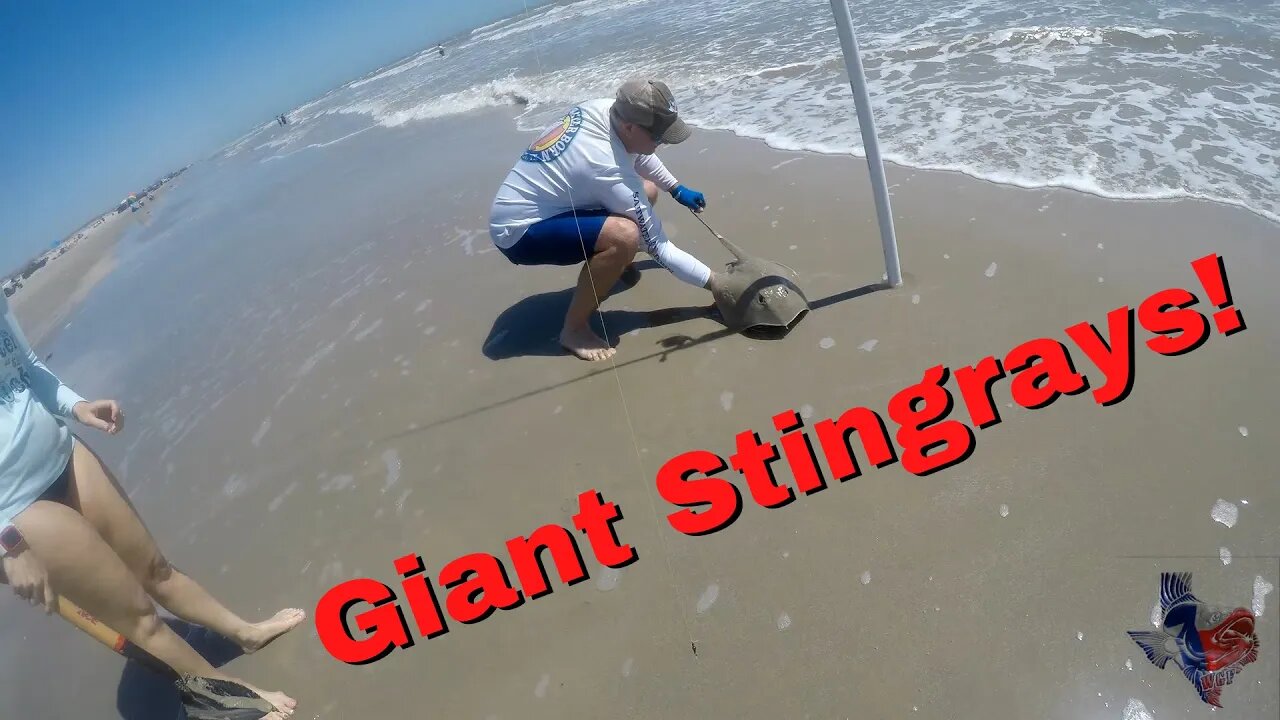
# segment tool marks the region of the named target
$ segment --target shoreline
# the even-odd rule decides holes
[[[1079,193],[1100,199],[1121,202],[1163,202],[1196,201],[1216,204],[1246,211],[1280,228],[1280,216],[1248,205],[1246,201],[1236,199],[1212,197],[1177,191],[1169,191],[1165,194],[1122,193],[1081,187],[1077,184],[1045,182],[1015,179],[994,179],[979,172],[960,167],[944,165],[914,164],[884,157],[883,162],[886,168],[892,167],[907,171],[953,174],[993,185],[1024,190],[1065,190]],[[697,131],[729,134],[739,139],[760,143],[772,151],[807,156],[853,158],[866,163],[865,152],[840,151],[782,147],[769,141],[767,137],[727,128],[710,128],[694,125]]]
[[[99,283],[115,271],[118,263],[117,250],[120,241],[131,229],[148,222],[152,211],[179,180],[173,180],[155,191],[144,209],[136,213],[127,212],[109,217],[102,225],[87,232],[82,239],[60,256],[54,257],[42,268],[25,280],[22,288],[8,298],[32,347],[52,342]]]
[[[916,164],[889,158],[884,151],[882,136],[881,141],[885,168],[894,167],[905,171],[941,173],[959,175],[978,181],[1004,187],[1026,190],[1068,190],[1101,199],[1122,202],[1163,202],[1196,201],[1216,204],[1246,211],[1280,228],[1280,216],[1250,205],[1245,200],[1207,196],[1179,190],[1170,190],[1157,193],[1122,192],[1086,187],[1075,181],[1061,182],[1028,180],[1019,178],[995,179],[979,171],[957,166],[924,163]],[[725,127],[708,127],[691,123],[697,132],[726,134],[742,140],[760,144],[772,151],[802,156],[852,158],[866,163],[865,152],[837,150],[786,147],[770,140],[769,136]],[[482,116],[494,112],[506,113],[515,110],[511,118],[517,132],[526,133],[520,126],[525,116],[531,112],[530,105],[510,103],[472,108],[456,114],[412,121],[418,124],[429,124],[450,118],[464,118],[470,115]],[[395,131],[405,125],[386,125],[375,117],[372,124],[366,127]],[[853,105],[849,104],[850,122],[856,123]],[[540,110],[547,111],[550,107],[544,103]],[[537,129],[526,132],[536,133]]]
[[[644,263],[640,283],[604,301],[602,317],[618,346],[617,363],[584,363],[557,351],[555,337],[578,268],[515,268],[490,246],[484,221],[495,189],[529,138],[497,110],[356,136],[320,151],[261,165],[254,154],[230,170],[238,202],[204,192],[162,229],[183,240],[132,255],[128,272],[145,281],[104,283],[58,343],[54,369],[70,384],[121,399],[131,420],[121,437],[88,439],[114,470],[164,552],[236,612],[266,615],[279,606],[308,607],[339,582],[365,576],[398,588],[393,559],[418,552],[435,578],[444,561],[472,553],[502,554],[504,540],[571,518],[579,494],[593,489],[624,511],[617,537],[639,550],[637,563],[606,569],[581,546],[591,579],[553,592],[360,668],[335,661],[306,626],[228,670],[299,698],[299,717],[410,716],[421,701],[395,689],[410,684],[443,717],[846,717],[851,707],[870,717],[964,720],[996,717],[1115,716],[1135,697],[1158,718],[1204,707],[1179,674],[1155,669],[1123,630],[1146,627],[1164,562],[1130,560],[1129,555],[1179,556],[1206,602],[1248,605],[1257,577],[1279,585],[1274,563],[1279,498],[1264,440],[1275,431],[1276,385],[1266,380],[1280,333],[1265,317],[1279,303],[1277,229],[1254,214],[1218,204],[1120,202],[1062,189],[1023,190],[950,173],[889,167],[905,285],[871,292],[884,267],[864,159],[781,151],[727,132],[701,131],[661,155],[676,177],[708,195],[707,221],[746,251],[793,266],[814,309],[785,339],[769,342],[728,334],[710,317],[671,311],[707,305],[707,295]],[[744,428],[774,441],[770,418],[790,408],[812,423],[860,406],[878,411],[935,364],[957,368],[1087,320],[1106,333],[1108,314],[1170,286],[1198,291],[1189,261],[1218,251],[1249,330],[1174,359],[1137,347],[1132,395],[1103,409],[1089,391],[1028,411],[1003,381],[992,392],[1002,422],[977,432],[976,450],[962,463],[921,478],[897,463],[874,469],[854,444],[864,474],[773,510],[759,507],[733,472],[745,508],[730,528],[697,538],[674,532],[654,480],[668,460],[698,448],[727,458]],[[98,716],[107,697],[128,697],[138,678],[87,652],[78,633],[0,598],[0,636],[24,654],[0,654],[0,668],[20,691],[0,700],[0,714]],[[1228,691],[1223,720],[1274,714],[1277,655],[1264,652]],[[655,209],[674,242],[715,269],[731,259],[723,247],[668,197]],[[1210,516],[1217,498],[1243,499],[1230,529]],[[1258,626],[1263,648],[1280,646],[1272,607]],[[47,694],[53,670],[78,681],[79,694]],[[1101,388],[1105,376],[1073,350],[1078,370]],[[778,461],[776,482],[796,486],[791,465]],[[952,382],[956,419],[968,413]]]

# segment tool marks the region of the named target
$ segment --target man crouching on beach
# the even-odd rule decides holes
[[[570,265],[585,261],[559,338],[562,346],[583,360],[596,361],[611,357],[615,350],[588,327],[591,315],[625,271],[629,285],[638,280],[639,271],[630,264],[642,246],[655,261],[685,283],[713,291],[715,276],[707,266],[669,241],[653,208],[659,189],[670,194],[677,202],[699,213],[706,205],[703,194],[678,183],[654,153],[660,145],[684,142],[692,132],[678,116],[673,94],[663,82],[639,79],[624,82],[614,98],[591,100],[574,107],[524,152],[499,189],[491,209],[490,232],[494,244],[515,265]]]

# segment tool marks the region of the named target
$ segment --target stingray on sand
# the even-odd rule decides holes
[[[777,338],[783,337],[803,319],[810,309],[807,298],[797,283],[799,277],[795,270],[781,263],[748,255],[739,247],[716,232],[695,212],[697,218],[736,257],[726,267],[713,294],[717,310],[725,325],[731,329],[749,336]]]

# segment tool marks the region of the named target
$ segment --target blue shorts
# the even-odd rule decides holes
[[[514,265],[572,265],[584,262],[595,254],[595,247],[605,221],[612,214],[602,209],[572,210],[540,221],[530,226],[519,240],[512,247],[500,250]]]

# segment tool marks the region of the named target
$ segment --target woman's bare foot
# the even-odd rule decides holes
[[[295,700],[280,692],[269,692],[260,690],[246,684],[251,689],[276,708],[275,713],[267,715],[264,720],[276,720],[291,717],[296,709],[297,704]],[[273,718],[272,714],[278,714],[279,718]]]
[[[239,679],[221,673],[208,677],[183,676],[180,682],[185,697],[184,703],[190,702],[203,709],[215,708],[248,710],[252,709],[263,713],[261,720],[281,720],[292,716],[297,706],[296,701],[283,693],[265,691]]]
[[[240,680],[233,680],[252,691],[272,705],[282,717],[291,717],[296,709],[298,703],[294,699],[281,692],[275,692],[265,691],[255,686]],[[270,713],[265,718],[271,718]]]
[[[614,355],[616,351],[603,339],[598,336],[587,327],[576,330],[563,329],[558,340],[564,348],[583,360],[592,361],[598,361],[606,359]]]
[[[239,640],[239,644],[247,655],[261,649],[277,638],[300,624],[306,617],[305,611],[293,608],[288,608],[280,611],[270,619],[250,625],[244,634]]]

